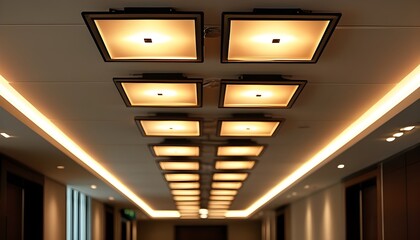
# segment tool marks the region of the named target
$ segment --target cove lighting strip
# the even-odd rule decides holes
[[[4,77],[0,75],[0,94],[3,98],[35,124],[43,131],[47,134],[84,164],[102,177],[103,181],[107,182],[124,195],[153,218],[177,218],[181,216],[178,211],[154,210],[146,203],[126,186],[116,177],[101,165],[98,161],[94,159],[64,133],[46,117],[12,87]]]
[[[416,68],[403,79],[381,99],[354,122],[325,147],[317,153],[299,168],[287,177],[281,181],[274,187],[253,203],[245,210],[231,210],[226,212],[226,217],[235,218],[246,218],[289,187],[308,173],[314,168],[327,159],[374,123],[391,110],[420,87],[420,63]]]

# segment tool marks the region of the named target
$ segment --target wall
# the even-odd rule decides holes
[[[291,240],[328,240],[345,239],[345,228],[344,195],[344,188],[341,183],[323,190],[303,199],[291,204]]]
[[[106,237],[104,236],[105,230],[105,209],[103,203],[100,202],[94,199],[91,199],[91,220],[92,220],[91,225],[92,229],[91,232],[92,240],[102,240]]]
[[[58,240],[66,238],[66,186],[56,182],[48,178],[45,178],[44,183],[44,240]]]
[[[247,220],[239,221],[241,220],[228,221],[214,220],[198,221],[190,220],[192,221],[183,220],[185,221],[165,220],[143,220],[138,222],[137,226],[138,236],[137,240],[149,240],[153,239],[166,240],[174,240],[175,226],[178,225],[228,225],[228,240],[261,240],[261,221]]]

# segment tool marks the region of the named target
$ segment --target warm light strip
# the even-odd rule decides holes
[[[331,156],[340,149],[377,121],[420,87],[420,64],[391,90],[375,104],[340,134],[331,142],[290,175],[277,184],[277,185],[257,200],[245,210],[234,210],[226,212],[226,217],[237,217],[242,218],[247,217],[282,192],[309,172],[318,165]]]
[[[154,210],[132,191],[126,186],[116,177],[101,165],[98,161],[93,158],[56,126],[45,116],[39,111],[28,101],[13,88],[4,77],[0,75],[0,94],[3,98],[24,115],[59,144],[68,151],[89,168],[101,176],[103,180],[107,182],[124,195],[153,218],[175,218],[180,217],[179,211],[162,211]]]

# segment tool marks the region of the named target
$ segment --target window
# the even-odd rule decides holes
[[[91,199],[84,194],[72,188],[68,187],[67,190],[67,240],[86,240],[91,239]]]

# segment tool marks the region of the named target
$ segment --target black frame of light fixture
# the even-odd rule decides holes
[[[259,8],[253,10],[253,12],[222,12],[222,18],[221,57],[221,63],[316,63],[319,59],[337,25],[339,20],[341,17],[341,13],[311,13],[313,12],[299,9],[257,9]],[[330,21],[326,30],[311,60],[285,60],[263,61],[243,61],[229,60],[228,58],[230,31],[230,24],[231,20],[328,20]]]
[[[93,12],[87,11],[81,13],[83,18],[96,45],[102,57],[105,62],[177,62],[200,63],[204,61],[204,12],[187,12],[177,11],[173,8],[125,8],[120,10],[112,9],[108,12]],[[112,59],[107,49],[95,23],[97,19],[106,20],[118,20],[141,19],[165,19],[169,20],[174,19],[180,19],[195,20],[195,26],[196,46],[197,60],[181,59],[172,59],[174,60],[166,59]]]
[[[244,74],[246,75],[241,75],[240,79],[236,80],[234,79],[223,79],[220,81],[219,108],[248,108],[252,109],[256,108],[256,109],[260,108],[273,109],[290,109],[296,101],[298,97],[307,83],[307,80],[292,80],[283,78],[282,75],[262,75]],[[228,107],[224,106],[224,103],[226,91],[226,85],[297,85],[298,89],[294,93],[287,106],[283,107],[271,106],[273,107]]]
[[[166,74],[154,73],[145,73],[140,76],[126,77],[114,77],[113,79],[114,83],[117,88],[119,93],[127,107],[155,108],[201,108],[202,106],[203,81],[203,79],[195,78],[186,78],[183,74],[177,73]],[[159,105],[149,106],[131,105],[127,95],[122,86],[123,83],[171,83],[175,84],[180,83],[196,84],[197,106],[171,106]]]
[[[203,123],[201,118],[180,117],[176,116],[176,114],[173,118],[171,115],[166,116],[165,115],[161,116],[154,116],[150,117],[148,116],[144,117],[140,116],[135,117],[135,122],[143,137],[160,137],[181,138],[187,138],[185,137],[192,138],[200,137],[202,136],[203,128]],[[181,136],[161,135],[147,135],[140,123],[141,120],[161,121],[185,121],[198,122],[199,124],[199,135],[195,136]]]
[[[198,144],[190,143],[186,143],[178,142],[180,143],[174,142],[175,143],[167,142],[169,143],[163,142],[165,143],[153,144],[149,144],[148,146],[151,153],[153,157],[158,158],[166,158],[170,157],[183,158],[193,158],[200,157],[202,152],[201,146]],[[183,156],[179,155],[169,156],[157,156],[155,150],[154,152],[154,148],[155,146],[174,147],[198,147],[198,156]]]
[[[250,138],[248,137],[255,138],[264,138],[275,137],[278,133],[279,130],[286,120],[282,118],[274,119],[276,118],[257,118],[253,117],[255,118],[226,118],[218,119],[217,126],[217,135],[218,137],[239,138],[245,138],[243,137]],[[251,135],[235,136],[223,136],[221,135],[221,131],[222,123],[225,122],[251,122],[249,121],[258,122],[276,122],[280,123],[278,125],[271,136],[255,136]]]

